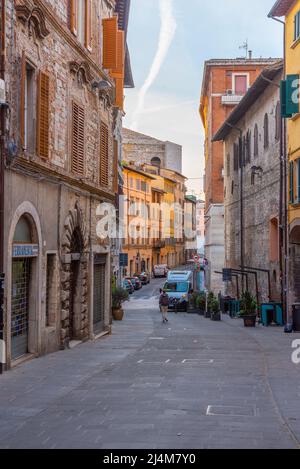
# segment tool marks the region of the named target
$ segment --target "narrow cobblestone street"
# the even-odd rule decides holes
[[[135,295],[127,305],[124,322],[114,323],[112,336],[101,339],[93,343],[85,343],[73,349],[33,360],[0,377],[0,448],[152,448],[300,448],[300,410],[299,405],[300,389],[299,366],[293,365],[291,359],[291,341],[300,335],[285,336],[280,328],[247,330],[242,327],[242,322],[225,317],[219,324],[195,315],[170,314],[168,326],[163,325],[157,306],[157,297],[160,281],[156,280]]]

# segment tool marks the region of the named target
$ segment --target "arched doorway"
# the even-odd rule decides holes
[[[82,213],[78,204],[76,204],[76,208],[70,211],[65,223],[65,231],[62,243],[62,306],[61,329],[61,344],[63,348],[67,346],[71,340],[83,340],[88,339],[89,333],[88,302],[88,245],[85,227]]]
[[[39,247],[37,243],[37,235],[34,222],[28,214],[21,216],[16,226],[13,237],[12,254],[11,281],[11,358],[15,360],[35,350],[31,343],[34,332],[29,325],[34,323],[35,315],[35,303],[37,294],[32,290],[37,288],[36,283],[34,280],[36,271],[36,259],[39,253]]]

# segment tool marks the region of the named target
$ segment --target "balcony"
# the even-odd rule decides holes
[[[229,94],[229,93],[227,94],[222,96],[222,104],[226,106],[235,106],[240,103],[241,100],[243,99],[244,95],[239,94]]]
[[[152,243],[153,248],[164,248],[166,244],[165,242],[166,241],[161,239],[159,240],[153,240]]]

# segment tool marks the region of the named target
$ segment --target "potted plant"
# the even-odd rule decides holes
[[[213,321],[221,321],[221,315],[219,302],[215,297],[215,299],[211,301],[210,305],[211,319]]]
[[[216,298],[213,292],[211,292],[208,294],[207,301],[207,310],[205,312],[205,318],[211,318],[212,305],[215,300],[216,302]]]
[[[112,314],[114,319],[118,321],[122,320],[124,316],[124,311],[122,307],[123,303],[128,300],[129,296],[129,295],[128,291],[122,288],[114,288],[112,294]]]
[[[241,307],[240,316],[244,321],[244,326],[247,327],[255,327],[256,325],[257,311],[257,303],[255,299],[251,294],[249,291],[243,293],[241,301]]]
[[[205,294],[201,293],[203,294],[199,294],[196,299],[196,306],[199,311],[199,315],[200,315],[204,316],[206,307],[206,299]]]

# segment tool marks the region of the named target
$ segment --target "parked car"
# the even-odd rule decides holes
[[[127,278],[126,279],[126,280],[130,280],[133,285],[135,290],[138,290],[142,288],[142,284],[139,278],[137,277],[129,277]]]
[[[127,279],[126,278],[123,282],[123,288],[127,290],[129,294],[132,294],[135,290],[135,289],[131,281]]]
[[[143,285],[146,285],[150,283],[151,279],[150,273],[148,272],[143,272],[138,276],[141,281]]]
[[[154,278],[167,278],[168,268],[167,264],[163,264],[161,265],[155,265],[153,268],[153,274]]]

